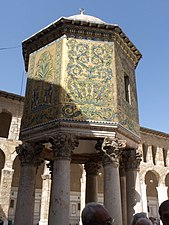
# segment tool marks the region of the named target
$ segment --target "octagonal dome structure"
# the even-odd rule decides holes
[[[22,120],[20,138],[26,141],[34,140],[39,141],[42,137],[54,135],[58,131],[73,133],[83,139],[87,138],[94,139],[115,135],[119,138],[127,140],[128,148],[135,148],[140,140],[139,132],[140,128],[139,124],[135,73],[135,69],[141,57],[141,53],[139,51],[117,24],[111,24],[91,15],[86,15],[81,10],[81,14],[60,18],[22,42],[25,69],[28,73],[24,111]]]
[[[105,24],[107,23],[102,20],[96,17],[88,15],[83,14],[85,13],[80,13],[82,14],[79,14],[68,17],[68,19],[80,21],[83,21],[93,23],[101,24]]]

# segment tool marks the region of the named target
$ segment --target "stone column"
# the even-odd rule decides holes
[[[34,210],[35,192],[35,186],[37,169],[40,164],[42,161],[41,157],[40,159],[40,154],[43,148],[43,144],[37,144],[23,143],[23,144],[16,148],[21,164],[20,178],[18,192],[16,210],[15,214],[14,225],[32,225],[33,223]]]
[[[121,140],[119,140],[116,138],[105,138],[102,145],[102,150],[104,155],[103,157],[104,177],[104,204],[110,213],[110,214],[114,220],[113,224],[118,225],[122,225],[122,218],[121,197],[120,188],[119,167],[119,158],[122,152],[122,149],[126,147],[126,142]]]
[[[158,197],[158,201],[159,205],[164,201],[168,199],[167,191],[168,187],[166,187],[164,183],[159,183],[161,184],[157,187]]]
[[[97,193],[98,195],[98,182],[97,178],[98,174],[98,170],[101,168],[99,164],[95,162],[89,161],[85,163],[86,177],[86,199],[85,201],[86,203],[91,202],[97,202],[98,200]]]
[[[6,167],[2,169],[1,181],[0,190],[0,211],[2,210],[2,212],[0,212],[0,215],[3,219],[3,220],[7,225],[8,215],[10,201],[11,187],[12,181],[14,170],[11,168],[6,168]]]
[[[140,182],[139,175],[139,167],[141,160],[141,155],[133,149],[134,150],[125,150],[123,153],[123,158],[125,166],[126,172],[126,184],[127,202],[127,213],[128,217],[127,222],[130,225],[134,214],[142,211],[142,202]]]
[[[84,165],[82,165],[83,168],[81,180],[80,179],[81,183],[81,192],[80,205],[80,216],[81,214],[83,209],[85,206],[86,191],[86,172],[84,168]],[[82,220],[81,216],[80,217],[79,225],[82,225]]]
[[[147,213],[148,215],[147,204],[147,196],[146,192],[147,186],[144,181],[141,181],[141,188],[142,198],[143,208],[143,212]]]
[[[50,138],[50,142],[51,142],[54,154],[53,170],[52,175],[51,200],[50,198],[50,200],[49,225],[68,225],[69,223],[69,218],[70,196],[70,165],[71,155],[74,149],[74,148],[78,146],[78,141],[74,137],[69,134],[62,134],[60,133],[54,137]]]
[[[47,167],[47,160],[45,163],[44,174],[42,176],[42,192],[41,205],[40,218],[39,225],[46,225],[48,224],[48,220],[49,204],[50,198],[51,182],[51,175],[48,168]]]
[[[122,215],[123,225],[127,225],[127,202],[126,187],[126,178],[125,169],[123,165],[121,165],[120,168],[120,179],[121,193],[121,197],[122,211]]]

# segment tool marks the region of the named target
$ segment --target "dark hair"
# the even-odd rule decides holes
[[[83,225],[101,225],[109,224],[110,225],[112,224],[112,219],[109,213],[106,208],[102,205],[98,203],[94,202],[89,202],[85,207],[82,212],[82,221]]]
[[[142,218],[146,218],[147,220],[147,214],[144,212],[140,212],[138,213],[137,213],[133,216],[132,225],[135,225],[138,220]]]
[[[163,202],[161,204],[159,208],[159,214],[161,217],[162,211],[163,209],[169,207],[169,199],[167,200],[166,200]]]
[[[150,219],[146,218],[140,218],[136,221],[136,225],[140,223],[141,223],[141,224],[152,225],[152,223]]]

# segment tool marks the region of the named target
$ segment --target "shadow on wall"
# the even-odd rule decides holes
[[[99,121],[112,121],[112,116],[106,109],[106,104],[102,98],[97,84],[96,88],[94,83],[87,84],[85,80],[80,82],[75,79],[66,80],[64,84],[66,91],[62,86],[40,80],[28,79],[27,84],[27,88],[24,106],[24,110],[23,115],[21,126],[21,138],[22,136],[22,131],[30,128],[42,126],[45,124],[53,124],[57,121],[65,120],[66,121],[73,121],[77,123],[83,122],[87,123],[92,120]],[[101,89],[102,93],[104,91]]]
[[[12,114],[9,112],[5,110],[1,112],[0,115],[0,121],[1,125],[0,130],[0,137],[7,138],[8,138],[9,131],[11,123],[12,118]]]

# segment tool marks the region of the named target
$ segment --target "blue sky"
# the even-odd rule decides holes
[[[58,0],[31,0],[27,1],[23,0],[0,0],[0,64],[0,90],[24,95],[26,76],[24,68],[21,45],[22,41],[62,16],[71,16],[79,13],[79,8],[84,8],[86,14],[95,16],[109,23],[118,24],[129,38],[137,47],[143,56],[138,65],[136,71],[137,89],[140,124],[145,127],[169,133],[169,45],[169,0],[144,0],[140,1],[136,0],[67,0],[56,1]],[[10,47],[16,47],[18,48],[2,50],[2,48],[8,48]]]

